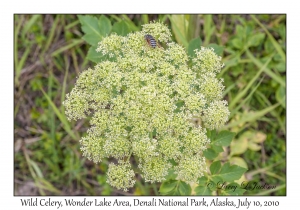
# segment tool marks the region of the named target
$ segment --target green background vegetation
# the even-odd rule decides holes
[[[220,161],[238,165],[249,169],[238,182],[247,181],[257,182],[261,185],[268,184],[277,186],[272,190],[247,190],[243,195],[286,195],[286,15],[163,15],[91,15],[89,22],[100,28],[99,40],[90,39],[81,25],[86,19],[75,15],[14,15],[14,22],[14,177],[14,195],[158,195],[160,183],[154,184],[145,183],[139,176],[135,187],[126,192],[111,188],[106,182],[107,161],[96,165],[82,157],[78,140],[84,135],[89,126],[86,121],[68,122],[65,117],[62,102],[65,98],[65,94],[71,90],[79,73],[101,60],[94,51],[96,44],[107,34],[115,32],[123,36],[129,32],[141,30],[141,26],[152,20],[159,20],[167,24],[172,31],[174,40],[186,48],[191,57],[194,49],[202,46],[214,48],[216,53],[222,56],[225,66],[218,76],[224,78],[225,91],[224,98],[228,101],[231,114],[226,129],[236,133],[235,138],[222,154],[217,157]]]

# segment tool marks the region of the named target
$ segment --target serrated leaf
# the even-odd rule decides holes
[[[103,55],[99,52],[100,53],[96,52],[96,50],[97,46],[91,46],[88,52],[87,57],[90,60],[96,63],[98,63],[102,61],[107,57]]]
[[[241,167],[236,165],[232,165],[232,167],[229,163],[225,163],[222,167],[220,173],[219,171],[219,176],[225,181],[230,182],[236,180],[238,180],[243,174],[247,169]]]
[[[178,181],[176,180],[170,180],[163,182],[160,187],[159,192],[163,195],[169,195],[169,193],[171,193],[176,187],[178,183]]]
[[[228,131],[224,130],[226,131],[223,131],[219,132],[217,136],[213,142],[211,143],[218,146],[229,146],[232,140],[235,135],[235,133]]]
[[[212,183],[213,181],[216,188],[220,183],[224,183],[224,181],[221,177],[217,175],[214,175],[211,177]]]
[[[224,151],[222,146],[212,145],[211,144],[211,148],[217,153],[220,153]]]
[[[217,134],[216,130],[207,130],[207,136],[211,141],[215,141],[214,140]]]
[[[197,195],[212,195],[212,192],[209,187],[205,186],[197,186],[195,189],[196,196]]]
[[[175,180],[170,180],[163,182],[159,190],[162,195],[191,195],[191,186],[183,181]]]
[[[210,170],[211,174],[217,174],[219,171],[221,167],[221,161],[216,161],[212,163],[210,167]]]
[[[191,195],[191,186],[183,181],[179,181],[178,189],[179,195]]]
[[[81,38],[84,40],[89,44],[93,46],[97,46],[98,44],[101,40],[101,39],[93,34],[86,34]]]
[[[208,180],[209,179],[205,176],[202,176],[202,177],[198,179],[198,184],[202,186],[206,185],[206,184]]]
[[[111,33],[112,28],[110,20],[104,15],[102,15],[99,20],[99,24],[101,33],[104,37]]]
[[[217,154],[213,149],[209,148],[204,151],[203,152],[203,153],[205,157],[206,158],[210,160],[211,160],[217,157],[218,156],[218,152]]]
[[[188,55],[192,57],[195,57],[196,56],[194,50],[196,49],[200,49],[202,42],[199,36],[198,38],[196,38],[190,41],[188,47]]]
[[[123,21],[117,22],[113,25],[112,31],[117,33],[117,34],[121,36],[125,36],[130,32],[128,27],[125,21],[121,20]]]
[[[99,40],[101,40],[103,35],[101,33],[98,20],[96,17],[87,15],[88,16],[78,15],[79,20],[81,24],[81,28],[84,33],[87,34],[94,35],[94,36],[99,38]]]
[[[215,53],[220,56],[222,55],[224,49],[225,48],[214,43],[212,43],[206,46],[209,47],[213,48]]]
[[[176,195],[174,196],[179,195],[178,188],[175,188],[167,194],[165,195],[170,195],[170,196],[174,195]]]

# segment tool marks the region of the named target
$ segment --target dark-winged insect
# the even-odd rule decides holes
[[[147,41],[148,45],[152,47],[153,48],[154,48],[158,45],[157,44],[156,40],[153,38],[154,37],[148,34],[147,34],[144,36],[146,41]]]

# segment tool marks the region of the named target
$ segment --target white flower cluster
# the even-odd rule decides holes
[[[189,181],[194,181],[201,177],[206,169],[205,160],[202,153],[210,142],[206,135],[206,129],[217,129],[223,126],[228,119],[229,113],[226,102],[221,100],[224,87],[221,79],[217,79],[216,75],[222,67],[221,58],[210,49],[204,48],[196,52],[196,57],[192,60],[193,67],[189,69],[187,53],[182,46],[170,41],[171,33],[167,26],[159,22],[143,25],[142,31],[131,33],[124,37],[113,34],[103,39],[96,50],[104,55],[108,55],[106,60],[83,72],[79,77],[73,90],[68,94],[64,103],[68,120],[84,118],[88,115],[92,115],[90,122],[92,126],[80,141],[84,155],[95,162],[100,162],[104,158],[113,157],[119,161],[118,165],[110,164],[107,175],[109,183],[116,188],[126,190],[134,185],[134,174],[128,161],[132,155],[136,158],[142,177],[148,182],[160,182],[164,180],[170,169],[174,169],[178,179]],[[165,47],[151,48],[144,39],[145,34],[150,34],[158,41],[162,42]],[[203,124],[197,127],[192,121],[196,116]]]
[[[125,162],[121,160],[118,165],[116,165],[113,163],[109,164],[107,175],[108,176],[107,183],[108,183],[112,186],[118,189],[121,189],[125,191],[128,191],[128,187],[129,188],[133,187],[135,183],[134,176],[135,176],[134,172],[131,168],[131,165],[127,162]]]

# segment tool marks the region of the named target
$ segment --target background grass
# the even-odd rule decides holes
[[[70,92],[79,73],[95,64],[86,57],[91,46],[82,39],[83,35],[79,19],[76,15],[14,15],[14,63],[15,67],[14,76],[14,145],[15,154],[14,159],[14,179],[15,195],[158,195],[159,183],[151,185],[146,183],[139,176],[135,187],[128,192],[119,191],[110,187],[106,182],[107,162],[96,165],[82,157],[78,140],[84,135],[89,126],[86,121],[68,122],[65,117],[62,102],[65,97],[65,93]],[[153,20],[159,20],[167,24],[172,31],[174,40],[184,46],[190,54],[194,47],[207,46],[213,47],[217,53],[223,57],[224,67],[219,76],[224,78],[226,87],[224,98],[228,100],[231,113],[230,120],[225,128],[238,133],[232,143],[218,159],[226,161],[248,168],[247,174],[239,181],[244,180],[278,186],[273,190],[249,190],[244,195],[286,195],[286,32],[286,15],[153,15],[147,15],[106,15],[112,25],[112,32],[125,24],[127,31],[136,31],[141,29],[141,25]],[[98,19],[101,15],[95,15]]]

